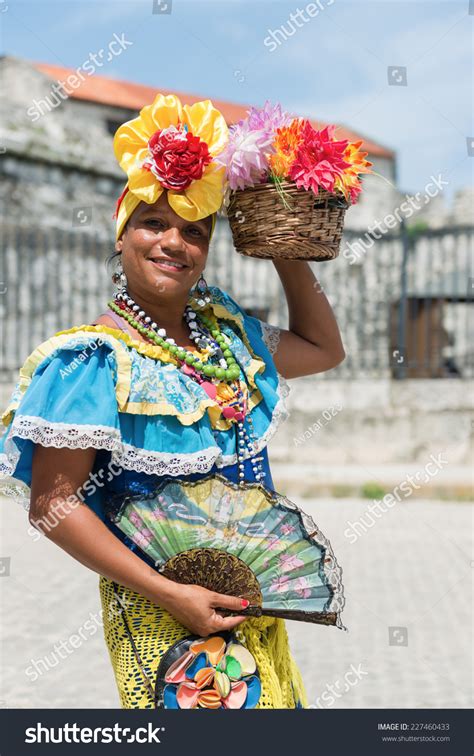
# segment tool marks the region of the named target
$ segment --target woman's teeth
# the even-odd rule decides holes
[[[176,262],[170,262],[162,260],[152,260],[159,265],[169,267],[173,269],[184,269],[186,266]]]

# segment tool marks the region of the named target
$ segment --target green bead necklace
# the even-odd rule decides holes
[[[217,365],[204,364],[197,355],[186,349],[171,343],[161,336],[151,327],[143,323],[123,306],[119,306],[112,300],[107,303],[109,308],[121,317],[128,321],[133,328],[159,346],[168,351],[170,355],[206,378],[215,378],[230,383],[238,379],[240,375],[240,368],[229,345],[217,325],[212,322],[210,318],[201,313],[196,314],[200,321],[221,348],[228,367],[224,368]]]

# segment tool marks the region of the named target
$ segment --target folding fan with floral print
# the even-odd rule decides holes
[[[115,524],[146,556],[161,574],[178,582],[199,585],[217,592],[248,599],[251,605],[240,613],[256,616],[265,615],[342,627],[340,616],[344,603],[341,573],[330,544],[310,517],[284,496],[259,483],[234,484],[220,474],[212,474],[193,482],[166,477],[152,493],[113,496],[106,504],[107,515]]]

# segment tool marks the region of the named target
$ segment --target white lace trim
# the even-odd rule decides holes
[[[108,426],[94,425],[76,425],[65,423],[52,423],[39,416],[20,415],[15,417],[4,444],[5,453],[10,457],[10,451],[19,456],[19,452],[14,443],[13,435],[46,446],[59,448],[84,449],[91,447],[98,449],[106,449],[112,451],[121,442],[120,430]]]
[[[259,320],[261,326],[263,339],[267,348],[272,355],[276,352],[280,341],[281,329],[265,321]]]
[[[177,476],[209,472],[214,464],[219,468],[235,464],[237,460],[237,454],[223,455],[221,448],[217,444],[198,451],[181,454],[166,452],[155,452],[132,446],[122,441],[120,430],[107,426],[83,425],[79,426],[65,423],[50,423],[40,416],[15,416],[4,442],[4,451],[0,455],[0,476],[12,476],[20,457],[20,451],[15,442],[14,436],[31,441],[47,447],[81,449],[92,448],[109,450],[112,454],[112,462],[124,469],[161,476],[168,475]],[[273,410],[270,423],[264,434],[252,445],[251,449],[245,448],[243,455],[245,460],[259,453],[266,447],[280,425],[289,415],[285,401],[288,394],[288,383],[279,374],[277,390],[278,400]],[[20,499],[26,508],[26,503],[14,480],[7,486],[5,480],[0,482],[0,493]],[[25,488],[29,495],[28,487],[21,484]]]
[[[112,451],[112,461],[122,468],[151,474],[176,476],[200,472],[207,473],[221,454],[221,449],[216,445],[199,451],[182,454],[163,452],[154,452],[123,443],[121,439],[120,430],[109,427],[87,425],[79,426],[62,423],[50,423],[40,417],[30,416],[19,416],[14,419],[4,445],[4,452],[0,456],[0,474],[10,476],[15,469],[20,456],[20,451],[14,441],[14,436],[48,447],[78,449],[94,448]]]
[[[18,416],[13,422],[4,445],[4,452],[0,456],[0,475],[11,476],[16,467],[20,456],[20,451],[14,441],[14,436],[48,447],[78,449],[94,448],[112,451],[112,461],[122,468],[161,476],[166,475],[174,476],[208,472],[215,463],[219,468],[237,463],[237,455],[223,455],[219,446],[212,446],[202,450],[181,454],[166,452],[154,452],[123,443],[118,429],[102,426],[85,425],[80,427],[63,423],[49,423],[40,417],[30,416]],[[243,456],[246,459],[261,452],[267,445],[279,426],[288,416],[283,396],[279,391],[279,399],[272,413],[272,419],[265,433],[252,446],[251,450],[246,448]]]
[[[314,533],[315,528],[317,531],[315,538],[318,543],[322,544],[326,550],[325,567],[324,571],[329,583],[333,590],[333,595],[327,611],[333,611],[337,613],[337,626],[344,630],[348,630],[342,623],[340,616],[345,605],[344,588],[342,580],[342,569],[338,563],[330,542],[319,529],[312,518],[300,509],[303,523],[308,533]]]
[[[122,444],[121,449],[112,453],[112,461],[124,469],[161,476],[175,476],[188,475],[194,473],[207,473],[212,467],[221,454],[221,449],[217,446],[212,446],[202,450],[181,454],[165,452],[153,452],[135,447],[130,445]]]
[[[265,344],[271,355],[274,355],[280,343],[281,329],[265,321],[259,320],[262,331],[262,337]],[[285,378],[279,373],[278,374],[280,385],[281,394],[283,398],[288,397],[291,389]]]

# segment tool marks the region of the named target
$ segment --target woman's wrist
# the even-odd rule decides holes
[[[149,573],[143,586],[139,592],[154,603],[168,610],[169,607],[174,604],[179,596],[181,585],[175,581],[171,580],[156,572],[153,568],[149,567]]]
[[[298,289],[301,285],[313,287],[316,280],[315,274],[307,261],[301,260],[294,260],[277,258],[272,261],[277,272],[286,291],[290,287]]]

